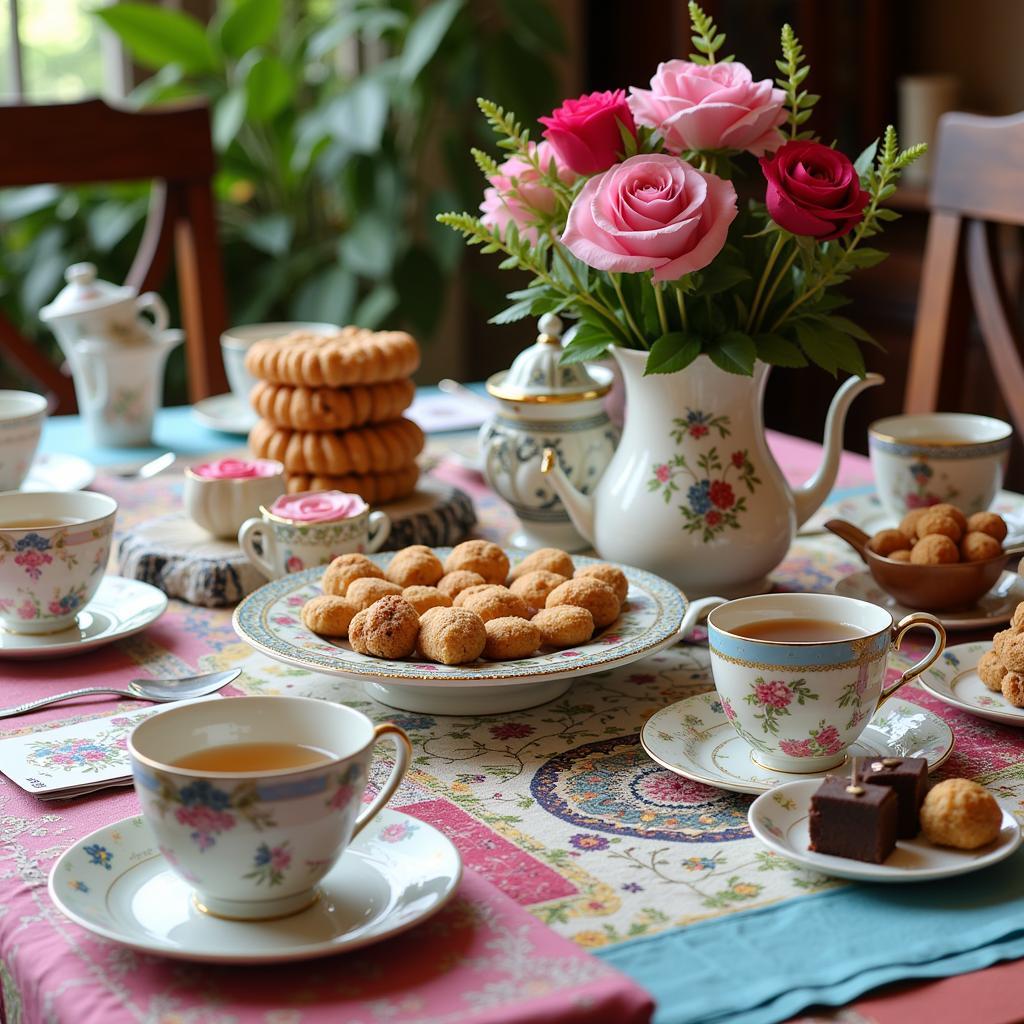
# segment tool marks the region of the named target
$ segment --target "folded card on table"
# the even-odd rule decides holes
[[[108,718],[96,718],[66,726],[43,730],[0,740],[0,772],[22,789],[44,799],[58,799],[130,782],[131,771],[127,747],[128,735],[140,722],[167,708],[157,705],[119,713]],[[176,702],[174,706],[211,700],[222,699],[218,693],[193,700]]]

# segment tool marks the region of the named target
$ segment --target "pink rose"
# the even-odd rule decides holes
[[[579,174],[594,174],[605,170],[617,162],[623,149],[622,137],[618,126],[620,122],[634,136],[637,129],[623,89],[613,91],[598,92],[567,100],[549,116],[537,119],[545,128],[543,135],[550,143],[559,161]]]
[[[540,173],[531,163],[519,156],[511,156],[499,165],[499,173],[489,177],[490,186],[484,190],[484,200],[480,206],[483,223],[489,227],[497,229],[503,238],[509,222],[515,222],[521,236],[536,244],[538,234],[533,224],[540,216],[553,214],[556,204],[556,196],[541,180]],[[555,172],[561,181],[569,186],[575,179],[576,174],[559,161],[550,143],[530,144],[531,152],[535,154],[542,169],[548,172],[553,159]]]
[[[571,205],[562,242],[581,260],[595,269],[631,273],[652,270],[655,281],[673,280],[709,265],[724,246],[729,226],[737,214],[734,185],[712,174],[702,173],[681,159],[665,154],[636,155],[588,181]]]
[[[784,682],[777,680],[767,682],[761,682],[755,686],[755,693],[758,703],[781,709],[785,708],[792,702],[792,692]]]
[[[779,741],[780,748],[785,754],[795,757],[806,757],[815,756],[811,748],[811,740],[792,740],[784,739]]]
[[[784,90],[774,88],[770,79],[754,82],[748,68],[739,62],[721,63],[706,66],[680,60],[659,64],[649,90],[632,87],[629,103],[637,123],[656,129],[669,152],[680,153],[690,150],[744,150],[759,156],[780,146],[784,139],[779,127],[786,119]]]
[[[842,747],[842,741],[836,728],[830,725],[818,732],[814,738],[817,745],[827,754],[837,753]]]

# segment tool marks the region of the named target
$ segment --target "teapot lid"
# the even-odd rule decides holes
[[[563,347],[561,337],[563,326],[561,319],[555,314],[544,314],[538,324],[540,333],[536,343],[522,351],[515,359],[510,368],[489,378],[486,385],[487,392],[496,398],[517,402],[554,403],[568,401],[579,401],[601,397],[609,391],[611,386],[611,374],[602,374],[599,380],[584,362],[565,365],[560,363]]]
[[[118,286],[96,278],[96,266],[88,261],[69,266],[64,274],[67,283],[52,302],[40,310],[40,319],[47,321],[92,312],[136,297],[137,291],[129,286]]]

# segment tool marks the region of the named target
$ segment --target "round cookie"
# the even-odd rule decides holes
[[[1020,602],[1016,607],[1011,618],[1010,627],[1019,630],[1024,628],[1024,602]]]
[[[941,510],[939,506],[934,506],[918,519],[916,524],[917,536],[922,539],[932,535],[940,535],[948,537],[955,543],[959,543],[964,531],[955,517]]]
[[[530,622],[540,630],[543,643],[548,646],[560,648],[575,646],[589,641],[594,633],[595,627],[593,615],[585,608],[567,604],[539,610]]]
[[[901,520],[898,529],[912,541],[918,538],[917,527],[918,520],[930,510],[927,507],[910,510]]]
[[[540,570],[551,572],[561,575],[568,579],[572,577],[574,572],[574,564],[569,554],[559,548],[545,547],[536,550],[528,555],[511,570],[510,580],[514,581],[527,573]]]
[[[301,616],[304,625],[314,633],[320,636],[343,638],[347,636],[351,621],[359,609],[350,603],[346,598],[331,594],[322,594],[308,600],[302,607]]]
[[[879,556],[887,557],[897,550],[908,550],[912,547],[912,543],[902,531],[895,529],[885,529],[876,533],[868,540],[867,547]]]
[[[922,537],[914,546],[911,551],[910,558],[911,563],[918,565],[934,565],[955,563],[959,561],[959,550],[955,542],[948,536],[940,534],[930,534]],[[951,523],[956,527],[952,520],[946,520]]]
[[[1024,633],[1015,628],[1011,628],[996,633],[993,638],[993,649],[999,660],[1009,671],[1024,672]]]
[[[620,614],[621,603],[612,588],[600,580],[592,577],[584,577],[569,580],[557,587],[549,596],[545,607],[551,608],[563,605],[573,605],[585,608],[591,613],[595,626],[599,629],[611,624]]]
[[[1001,692],[1003,677],[1009,672],[1002,664],[994,651],[987,651],[978,662],[977,671],[981,680],[988,689],[994,692]]]
[[[939,503],[929,507],[926,512],[937,513],[948,516],[954,519],[959,527],[962,533],[968,532],[968,519],[960,509],[949,503]]]
[[[609,585],[615,592],[621,604],[625,602],[628,592],[628,580],[624,572],[616,566],[605,563],[583,566],[575,571],[575,578],[593,577]]]
[[[453,599],[462,591],[470,587],[485,584],[485,580],[479,573],[467,570],[457,570],[447,573],[438,581],[437,588]]]
[[[435,607],[426,611],[420,620],[419,650],[426,657],[441,664],[452,665],[464,664],[478,658],[484,650],[487,635],[484,623],[476,613],[464,608]]]
[[[1002,813],[994,797],[983,787],[972,781],[960,778],[951,778],[938,783],[928,792],[920,811],[922,829],[929,840],[935,844],[963,849],[976,849],[993,841],[999,833],[1002,821]]]
[[[911,563],[911,550],[903,549],[901,550],[894,551],[886,557],[890,560],[906,563]]]
[[[478,573],[486,583],[503,584],[508,575],[509,563],[507,556],[497,544],[481,539],[476,539],[463,542],[453,548],[445,560],[443,568],[446,574],[459,570],[466,570]]]
[[[322,587],[325,593],[341,596],[345,596],[348,586],[356,579],[371,577],[383,579],[385,575],[380,568],[363,554],[353,552],[341,555],[334,559],[327,567],[322,578]]]
[[[486,637],[483,655],[486,660],[508,660],[530,657],[541,645],[541,631],[531,621],[516,617],[498,617],[484,622]]]
[[[368,608],[382,598],[389,595],[400,596],[403,588],[387,580],[371,577],[365,577],[351,581],[344,597],[359,610]]]
[[[1000,542],[990,535],[980,531],[973,531],[965,534],[960,544],[960,551],[963,560],[967,562],[985,561],[999,556],[1002,551]]]
[[[405,588],[402,592],[402,597],[410,603],[421,616],[432,607],[452,607],[452,599],[434,586],[413,585]]]
[[[277,426],[297,430],[345,430],[371,423],[377,423],[396,419],[412,403],[415,393],[415,382],[407,379],[369,385],[357,385],[346,389],[298,387],[258,381],[250,396],[250,403],[260,417]]]
[[[567,579],[565,576],[546,570],[534,570],[521,575],[514,579],[509,586],[510,591],[519,597],[530,607],[538,609],[545,607],[548,594]]]
[[[967,519],[967,531],[986,533],[1002,544],[1007,534],[1007,526],[1002,517],[995,513],[985,511],[974,514]]]
[[[513,593],[506,587],[493,584],[485,584],[468,588],[460,592],[454,600],[455,607],[464,607],[478,614],[484,622],[494,618],[505,617],[516,617],[526,619],[530,617],[529,610],[522,598]]]
[[[416,648],[420,625],[420,619],[413,606],[399,596],[391,595],[382,598],[356,615],[350,624],[349,637],[353,647],[357,652],[387,659],[398,659],[408,657]]]
[[[419,586],[433,587],[444,574],[441,562],[430,548],[424,545],[413,545],[397,551],[386,569],[386,577],[402,587]]]
[[[348,474],[339,476],[301,473],[287,473],[287,493],[295,493],[314,490],[337,490],[357,494],[372,505],[390,502],[406,497],[414,491],[419,477],[419,466],[414,461],[399,469],[388,473]]]
[[[1019,708],[1024,707],[1024,674],[1008,671],[1001,680],[1000,691],[1006,700],[1013,706]]]

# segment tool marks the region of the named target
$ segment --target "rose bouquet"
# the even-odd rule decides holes
[[[472,152],[487,181],[480,215],[449,213],[438,217],[484,251],[505,253],[502,269],[524,268],[534,277],[491,322],[504,323],[549,312],[568,313],[579,322],[562,358],[566,361],[600,358],[610,345],[647,350],[646,373],[676,372],[704,353],[723,371],[751,375],[756,361],[795,368],[813,363],[829,371],[866,372],[860,344],[873,342],[868,333],[837,311],[848,302],[834,290],[856,270],[880,263],[886,253],[863,244],[899,215],[883,204],[895,191],[900,172],[926,149],[922,144],[901,151],[892,126],[854,161],[805,129],[818,98],[803,88],[810,70],[791,27],[783,26],[779,79],[755,80],[744,64],[717,56],[726,39],[696,3],[689,3],[695,54],[659,65],[649,87],[592,94],[569,101],[541,120],[543,140],[535,143],[511,113],[484,99],[478,103],[508,156],[500,163],[479,149]],[[732,184],[756,158],[746,181],[764,179],[756,197],[741,205]]]

